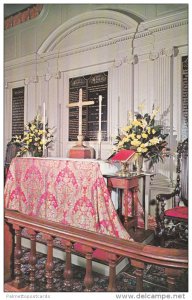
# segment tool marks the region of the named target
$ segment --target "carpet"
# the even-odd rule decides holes
[[[65,262],[58,258],[54,258],[54,269],[53,273],[54,283],[53,281],[54,287],[53,292],[83,292],[85,288],[83,281],[85,274],[85,269],[78,266],[72,265],[73,274],[73,278],[70,285],[66,285],[64,279],[63,274],[65,266]],[[144,272],[144,292],[167,292],[166,280],[166,276],[164,272],[164,268],[152,265],[148,265]],[[132,266],[128,266],[117,275],[116,278],[117,292],[135,292],[136,283],[135,276],[135,270]],[[45,263],[46,265],[46,255],[41,253],[37,252],[36,276],[36,292],[45,292],[46,290]],[[106,292],[108,284],[108,277],[95,272],[93,272],[94,284],[92,288],[92,292]],[[23,275],[24,284],[25,286],[29,284],[29,274],[30,270],[29,259],[29,249],[25,248],[22,248],[23,253],[21,261],[21,268]],[[188,275],[185,271],[182,276],[178,281],[176,285],[177,289],[177,292],[188,292]]]

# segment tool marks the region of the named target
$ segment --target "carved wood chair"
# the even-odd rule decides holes
[[[17,153],[19,150],[19,146],[18,146],[14,144],[10,141],[7,145],[6,151],[6,155],[4,165],[4,183],[6,179],[6,178],[9,168],[11,162],[14,157],[16,157]]]
[[[178,144],[177,151],[177,165],[176,170],[177,176],[176,181],[176,185],[173,193],[167,194],[158,194],[156,198],[157,200],[157,212],[156,216],[157,222],[157,237],[160,241],[160,245],[166,247],[172,247],[177,248],[184,247],[184,248],[188,246],[188,138]],[[173,208],[169,209],[165,209],[166,202],[173,197],[174,203]]]

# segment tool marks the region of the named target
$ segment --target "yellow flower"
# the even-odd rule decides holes
[[[148,136],[148,134],[144,133],[141,134],[143,138],[147,138]]]
[[[130,140],[128,136],[125,136],[122,141],[124,142],[124,143],[129,141]]]
[[[151,131],[151,128],[149,127],[146,128],[148,132],[149,135]]]
[[[144,108],[144,102],[140,103],[138,106],[138,110],[140,110],[142,112]]]
[[[142,148],[146,148],[148,145],[148,141],[147,143],[143,143],[139,146]]]
[[[149,140],[149,141],[151,144],[152,145],[157,145],[155,144],[159,143],[159,139],[157,137],[153,137],[155,138]]]
[[[135,146],[136,147],[137,147],[142,143],[136,139],[132,141],[131,140],[131,145]]]
[[[140,121],[136,120],[134,120],[134,122],[133,120],[131,124],[135,126],[141,126],[142,125]]]
[[[144,128],[147,126],[147,123],[145,119],[143,119],[141,120],[142,124],[141,127]]]
[[[141,138],[141,135],[138,135],[136,136],[138,140],[139,139]]]
[[[118,148],[121,148],[124,144],[123,140],[118,143]],[[41,143],[41,142],[40,141],[40,143]]]
[[[31,131],[32,131],[37,127],[33,124],[32,123],[31,129],[30,127]]]
[[[133,139],[131,140],[135,139],[135,135],[136,134],[132,133],[128,135],[128,139],[129,138]]]
[[[123,128],[123,131],[127,132],[133,127],[130,125],[128,126],[127,126]]]
[[[139,147],[137,148],[137,152],[141,153],[142,149],[143,148]]]
[[[151,118],[152,119],[156,116],[159,111],[159,108],[155,109],[152,111]]]
[[[138,153],[144,153],[148,151],[148,148],[146,148],[138,147],[137,150]]]
[[[152,134],[155,134],[156,132],[156,130],[154,129],[152,129]]]
[[[129,111],[128,114],[128,118],[130,122],[131,122],[133,118],[132,114],[133,113]]]

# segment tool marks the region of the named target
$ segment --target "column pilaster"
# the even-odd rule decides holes
[[[173,150],[174,143],[173,136],[174,132],[173,123],[173,103],[174,105],[173,98],[173,59],[177,54],[179,50],[175,47],[171,47],[169,48],[164,48],[160,50],[158,54],[152,56],[154,59],[154,63],[155,85],[155,95],[156,103],[155,105],[159,107],[160,112],[160,116],[159,123],[163,125],[165,133],[169,133],[169,147]],[[171,158],[168,167],[166,163],[161,166],[165,173],[170,172],[169,174],[165,174],[172,180],[173,174],[173,162]]]

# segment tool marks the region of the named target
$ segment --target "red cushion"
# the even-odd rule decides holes
[[[107,252],[103,250],[97,249],[93,251],[93,258],[95,258],[103,261],[107,261],[109,260],[108,255],[109,255],[108,252]],[[83,254],[86,254],[86,250],[84,246],[83,245],[79,243],[75,243],[74,246],[74,250]]]
[[[185,219],[187,220],[188,218],[188,207],[182,206],[177,206],[177,207],[170,209],[166,210],[165,212],[165,216],[178,218]]]
[[[109,258],[109,256],[108,258],[109,253],[103,250],[97,249],[93,252],[93,258],[100,259],[98,260],[107,261],[108,263]]]
[[[86,249],[83,245],[79,243],[75,243],[74,246],[74,250],[81,253],[85,254],[86,253]]]

